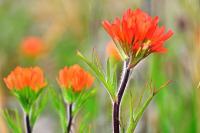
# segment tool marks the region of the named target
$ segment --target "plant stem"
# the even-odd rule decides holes
[[[25,124],[26,129],[26,133],[32,133],[32,129],[30,123],[30,119],[28,114],[25,114],[25,120],[26,126]]]
[[[121,101],[123,97],[124,91],[125,93],[126,86],[128,82],[130,73],[130,68],[128,67],[129,63],[129,61],[130,60],[124,62],[124,68],[122,77],[120,85],[118,90],[117,99],[118,100],[114,101],[113,110],[113,125],[114,133],[119,133],[120,131],[120,122],[119,118],[120,114],[120,107]]]
[[[68,115],[68,120],[67,133],[70,133],[73,119],[72,110],[73,105],[71,104],[69,104],[68,109],[69,114]]]

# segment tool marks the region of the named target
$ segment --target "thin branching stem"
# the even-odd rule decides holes
[[[120,119],[119,121],[120,115],[120,106],[125,90],[128,82],[131,69],[128,67],[129,63],[129,59],[128,61],[125,61],[124,66],[123,74],[122,77],[121,82],[119,86],[117,97],[117,100],[114,101],[113,106],[113,127],[114,133],[119,133],[120,131]]]

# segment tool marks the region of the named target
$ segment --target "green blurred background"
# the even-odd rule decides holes
[[[165,54],[159,54],[151,55],[134,69],[128,90],[136,96],[141,94],[146,83],[151,80],[158,87],[168,80],[173,82],[158,94],[148,108],[138,126],[136,132],[141,133],[200,133],[200,89],[196,89],[200,79],[200,0],[27,0],[0,0],[0,108],[4,109],[6,108],[11,109],[20,108],[16,100],[10,93],[3,82],[3,77],[7,76],[9,72],[17,66],[33,66],[38,65],[45,71],[45,75],[50,86],[58,91],[59,88],[56,82],[59,69],[67,65],[79,64],[87,70],[90,71],[86,65],[77,57],[76,51],[79,50],[91,59],[93,49],[96,50],[104,65],[108,56],[105,51],[107,43],[110,41],[110,38],[101,26],[101,22],[106,19],[112,20],[117,16],[121,16],[124,11],[128,8],[140,8],[154,16],[158,15],[160,18],[160,24],[165,25],[167,29],[171,28],[175,33],[171,39],[165,44],[169,51]],[[109,97],[101,84],[96,80],[94,87],[98,89],[95,96],[88,100],[83,109],[76,120],[74,127],[78,132],[107,133],[112,132],[111,117],[111,103]],[[51,104],[51,96],[45,110],[39,119],[34,129],[34,133],[53,133],[61,132],[58,115]],[[31,58],[21,53],[21,49],[22,40],[30,36],[35,36],[39,38],[44,42],[45,52],[36,58]],[[130,97],[127,93],[127,100],[123,103],[122,116],[122,126],[126,127],[129,118],[130,102]],[[0,133],[8,133],[9,131],[2,117],[0,115]],[[120,75],[120,67],[119,69],[119,77]]]

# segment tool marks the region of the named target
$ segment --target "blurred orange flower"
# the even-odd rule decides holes
[[[93,85],[94,78],[87,72],[78,65],[76,64],[72,66],[68,68],[69,67],[64,67],[61,71],[60,69],[58,80],[59,85],[64,88],[68,89],[72,87],[73,91],[78,92],[82,91],[83,89],[91,87],[92,83]]]
[[[4,77],[4,81],[7,86],[10,90],[17,89],[17,90],[21,90],[27,87],[35,91],[37,91],[45,87],[47,83],[45,82],[43,72],[39,67],[29,68],[16,67],[5,79]]]
[[[107,45],[106,50],[108,54],[108,55],[112,57],[118,61],[121,60],[120,54],[119,53],[113,41],[110,41]]]
[[[44,44],[42,40],[40,38],[36,37],[28,37],[24,39],[21,46],[22,51],[24,55],[32,57],[35,57],[39,55],[43,52],[44,48]]]

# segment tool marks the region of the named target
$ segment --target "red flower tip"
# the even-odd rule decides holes
[[[153,18],[146,13],[140,9],[133,10],[129,9],[123,14],[123,15],[122,19],[117,18],[111,23],[106,20],[102,22],[102,24],[104,28],[112,38],[120,52],[122,59],[131,58],[132,60],[132,65],[134,65],[147,56],[152,53],[163,53],[167,51],[165,47],[164,46],[164,42],[168,39],[173,35],[173,31],[171,29],[167,32],[165,32],[165,28],[164,26],[160,27],[158,25],[159,20],[158,16],[157,16]]]
[[[20,90],[24,89],[24,88],[28,87],[33,90],[36,91],[37,91],[45,87],[47,83],[45,82],[43,72],[39,67],[28,68],[16,67],[5,79],[4,77],[4,81],[7,87],[11,90],[15,89]]]
[[[64,67],[61,71],[60,69],[58,80],[59,85],[63,88],[70,89],[68,88],[72,88],[74,92],[79,92],[86,88],[90,88],[93,83],[94,79],[91,75],[79,66],[79,65],[76,64],[72,66],[68,68],[69,67]]]

